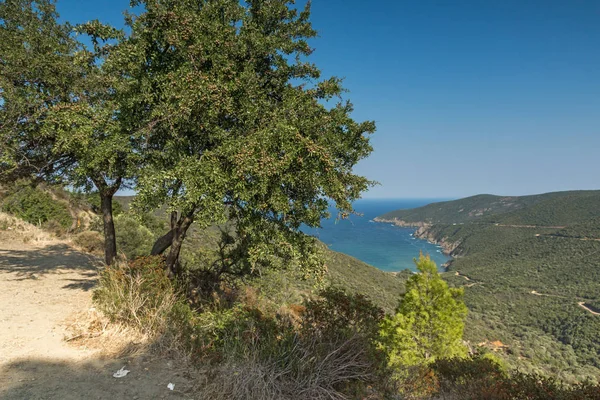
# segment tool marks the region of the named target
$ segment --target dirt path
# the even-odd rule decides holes
[[[537,234],[534,236],[539,237],[546,237],[560,239],[567,239],[585,241],[593,241],[600,242],[600,238],[580,237],[574,237],[562,236],[550,234]]]
[[[538,296],[552,297],[563,298],[569,298],[565,296],[564,296],[548,294],[540,293],[534,290],[533,290],[529,293]]]
[[[505,227],[518,228],[530,228],[551,229],[563,229],[567,226],[554,226],[534,225],[525,225],[505,224],[497,224],[496,222],[495,226]]]
[[[464,287],[470,288],[476,285],[483,285],[483,283],[474,281],[470,278],[467,276],[462,274],[458,271],[455,271],[455,275],[463,278],[470,283],[464,285]]]
[[[600,313],[592,310],[592,309],[587,306],[585,302],[578,302],[578,305],[581,307],[594,315],[600,315]]]
[[[594,315],[600,315],[600,313],[597,312],[593,310],[587,306],[585,301],[581,301],[577,303],[579,307],[580,307]],[[530,294],[538,296],[553,297],[567,299],[569,298],[565,296],[546,294],[540,293],[534,290],[530,291]]]
[[[172,364],[165,360],[154,360],[141,356],[130,359],[114,359],[103,357],[97,349],[76,346],[66,342],[68,320],[76,314],[89,310],[91,306],[91,290],[96,283],[97,269],[92,257],[74,250],[64,243],[58,242],[27,244],[4,237],[0,230],[0,399],[146,399],[175,398],[192,398],[183,395],[184,388],[189,387],[189,379],[183,376],[183,371],[172,368]],[[123,366],[131,372],[125,378],[116,379],[111,375]],[[167,383],[175,383],[175,391],[167,390]]]
[[[466,281],[471,281],[471,279],[467,276],[462,274],[458,271],[456,271],[455,274],[457,276],[463,277]]]

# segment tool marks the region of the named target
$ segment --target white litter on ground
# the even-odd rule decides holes
[[[175,385],[173,383],[169,383],[167,386],[168,389],[172,391],[174,390]]]
[[[121,378],[126,376],[130,371],[125,369],[125,367],[123,367],[112,375],[114,376],[112,377],[117,378]]]

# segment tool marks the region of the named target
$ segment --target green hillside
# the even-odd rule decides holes
[[[445,278],[455,286],[465,286],[465,299],[470,310],[466,336],[472,344],[488,343],[498,340],[507,346],[500,350],[511,364],[525,369],[548,373],[569,380],[600,376],[600,343],[597,338],[600,327],[600,316],[591,313],[600,302],[600,191],[575,191],[510,198],[486,195],[430,205],[412,210],[399,210],[378,217],[387,220],[395,218],[416,224],[420,222],[431,224],[420,230],[420,236],[435,241],[457,244]]]
[[[566,192],[557,192],[527,196],[499,196],[483,194],[457,200],[435,203],[422,207],[414,209],[392,211],[377,217],[382,220],[399,220],[409,223],[428,223],[433,224],[442,223],[493,222],[521,223],[526,224],[574,223],[583,220],[596,205],[596,210],[600,210],[600,191],[570,191]],[[596,211],[596,215],[600,215],[600,211]]]

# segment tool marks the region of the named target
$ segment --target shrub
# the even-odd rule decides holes
[[[137,257],[150,254],[151,249],[154,242],[154,236],[150,230],[143,225],[136,219],[132,216],[127,214],[122,214],[114,218],[116,235],[117,247],[120,252],[126,255],[128,259],[133,259]]]
[[[1,205],[2,210],[18,217],[34,225],[43,226],[59,234],[67,231],[72,227],[73,220],[67,205],[63,202],[54,200],[52,196],[42,189],[21,184],[17,184],[13,189],[13,191],[4,198]]]
[[[351,383],[371,380],[374,375],[370,365],[364,362],[364,350],[355,339],[339,340],[333,339],[327,343],[312,337],[310,341],[295,335],[272,344],[271,350],[265,353],[263,349],[250,347],[244,357],[228,357],[212,368],[208,383],[203,387],[203,398],[211,399],[346,399],[350,394],[354,398],[360,398],[358,393],[364,392],[363,387],[356,387]],[[262,346],[255,341],[255,346]]]
[[[549,399],[562,400],[600,400],[600,386],[585,383],[572,386],[565,385],[551,378],[528,373],[516,372],[509,374],[501,364],[486,355],[477,355],[470,358],[439,359],[429,366],[439,382],[439,395],[445,398],[458,398],[468,400],[486,399],[493,400],[510,400],[514,399],[545,400]]]
[[[98,308],[114,322],[120,322],[130,326],[149,336],[155,336],[166,331],[175,306],[179,301],[178,292],[175,285],[165,274],[164,258],[159,256],[153,257],[141,257],[133,261],[105,268],[100,274],[98,288],[94,291],[93,298]]]
[[[94,231],[85,231],[80,233],[73,237],[73,243],[81,248],[85,251],[91,253],[95,253],[102,252],[104,248],[104,242],[103,235],[98,232]]]
[[[307,300],[303,306],[293,305],[286,308],[294,311],[299,323],[279,314],[272,315],[260,309],[238,304],[234,308],[210,314],[212,320],[202,322],[207,327],[219,327],[211,331],[214,348],[219,355],[219,364],[213,367],[209,383],[205,388],[205,398],[224,399],[338,399],[364,392],[368,383],[375,383],[379,366],[373,341],[383,312],[361,295],[348,295],[337,289],[330,288],[321,292],[319,298]]]
[[[333,287],[329,287],[319,292],[319,298],[305,300],[303,322],[304,329],[322,335],[342,334],[347,335],[359,334],[367,339],[375,339],[381,322],[384,316],[383,310],[372,303],[368,298],[361,294],[346,294],[343,290]]]
[[[430,367],[436,377],[436,383],[439,383],[439,391],[444,394],[459,393],[465,398],[477,398],[485,393],[487,397],[496,395],[499,388],[498,383],[507,376],[506,370],[500,363],[489,357],[483,356],[477,356],[470,358],[460,358],[440,359],[435,361]]]

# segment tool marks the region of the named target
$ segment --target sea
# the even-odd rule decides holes
[[[301,229],[306,233],[315,236],[335,251],[347,254],[384,271],[395,272],[407,269],[416,270],[414,259],[422,252],[431,256],[438,266],[451,259],[444,254],[440,246],[428,242],[414,237],[415,229],[398,227],[390,223],[383,223],[373,222],[374,218],[390,211],[420,207],[434,202],[443,201],[448,199],[362,199],[354,202],[354,208],[359,215],[351,215],[348,219],[342,220],[337,219],[335,208],[331,209],[331,218],[322,220],[322,227],[317,229],[305,227]]]

